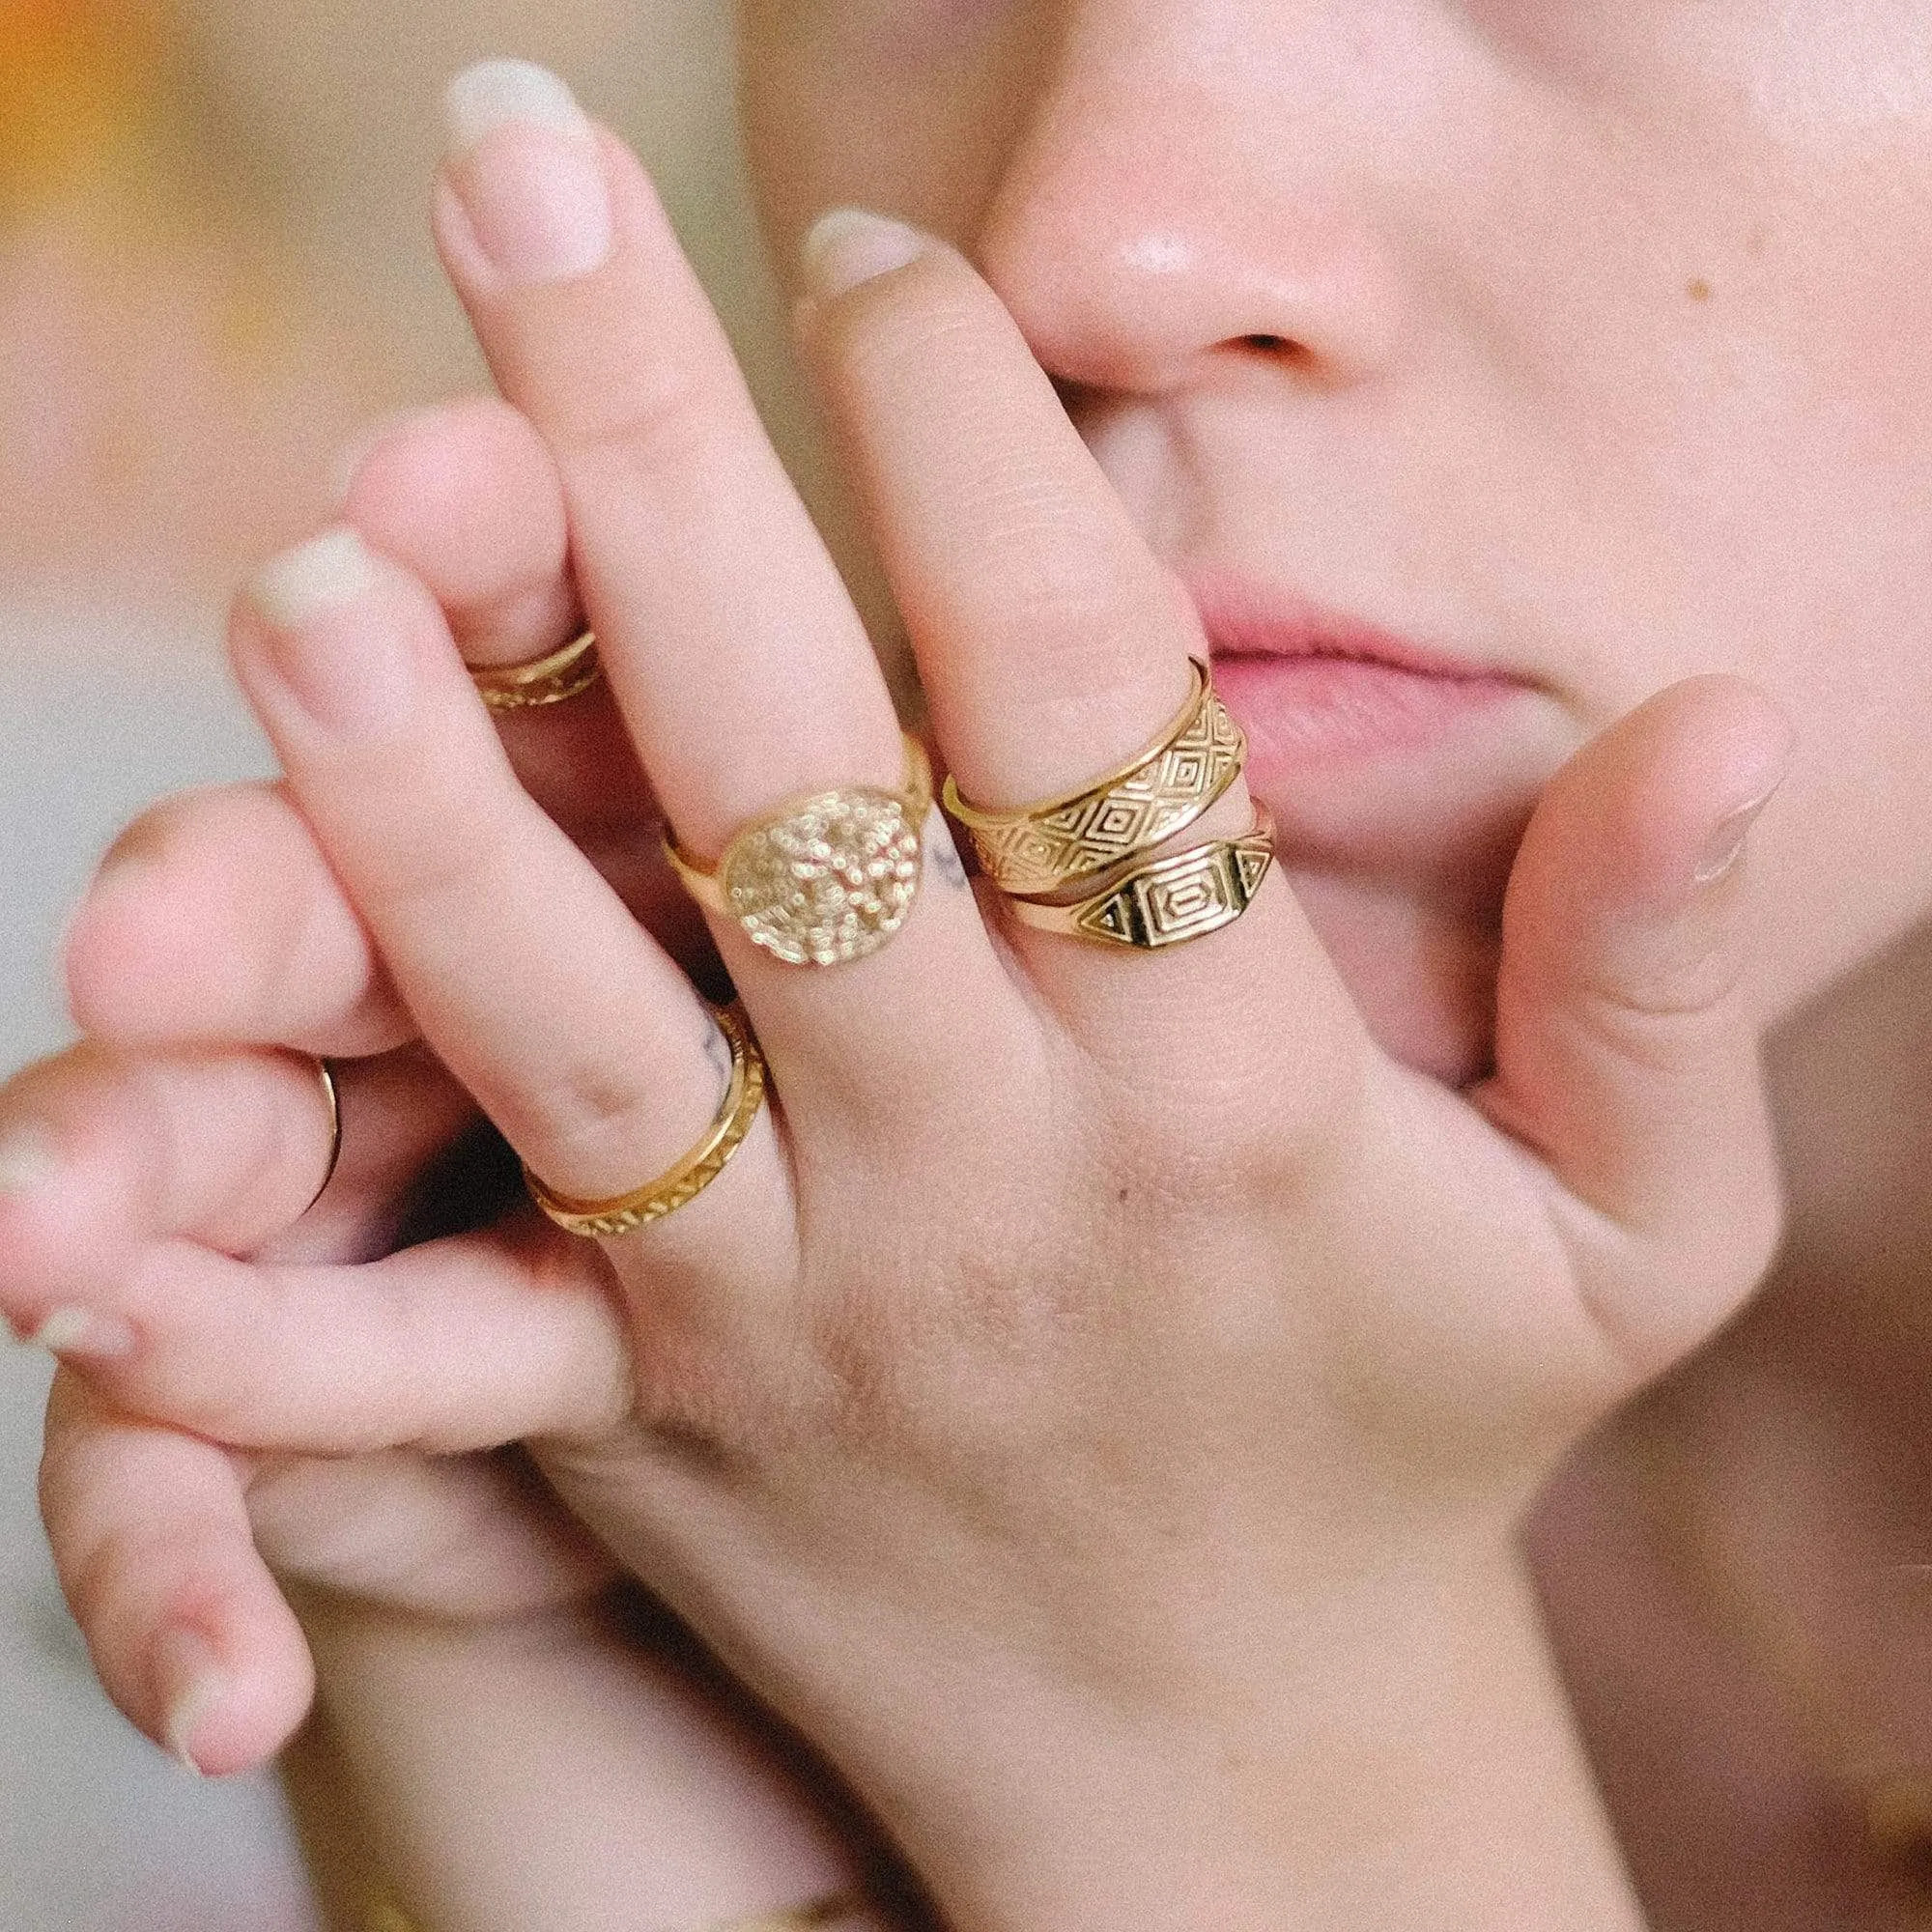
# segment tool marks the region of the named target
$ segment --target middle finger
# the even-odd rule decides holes
[[[490,63],[460,77],[450,93],[451,153],[435,205],[440,250],[503,392],[547,437],[563,481],[580,586],[604,646],[607,670],[653,784],[683,847],[707,864],[748,824],[801,797],[857,784],[899,791],[905,763],[896,718],[868,639],[827,551],[765,435],[727,341],[636,157],[591,126],[554,76],[515,63]],[[781,1076],[809,1065],[821,1079],[786,1084],[795,1110],[859,1064],[895,1090],[968,1077],[968,1062],[1002,1033],[986,1023],[1011,992],[966,893],[930,890],[888,953],[827,973],[797,973],[762,955],[729,921],[720,921],[721,947]]]

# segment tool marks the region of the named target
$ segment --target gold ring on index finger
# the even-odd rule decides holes
[[[603,675],[594,632],[587,630],[562,648],[523,664],[504,667],[466,666],[486,706],[495,714],[558,704],[592,688]]]
[[[1194,686],[1182,710],[1154,740],[1110,775],[1060,797],[1017,810],[992,810],[968,804],[950,776],[942,793],[946,810],[967,831],[982,869],[1000,891],[1011,896],[1037,897],[1094,883],[1126,862],[1153,850],[1202,816],[1230,788],[1244,767],[1247,748],[1243,732],[1212,690],[1210,670],[1203,660],[1191,659]]]
[[[792,802],[737,832],[714,868],[701,867],[667,834],[664,847],[680,879],[700,904],[736,921],[752,942],[788,965],[830,966],[862,958],[880,949],[904,925],[916,901],[923,871],[923,828],[933,803],[931,767],[922,742],[907,732],[905,777],[899,792],[866,785],[841,788]]]

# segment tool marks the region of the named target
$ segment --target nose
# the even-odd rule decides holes
[[[1169,0],[1124,0],[1076,9],[1013,141],[974,240],[977,262],[1011,308],[1043,366],[1061,382],[1098,391],[1160,394],[1266,362],[1323,385],[1360,381],[1388,362],[1402,334],[1401,296],[1393,259],[1372,225],[1373,187],[1358,113],[1373,113],[1373,102],[1340,99],[1341,71],[1312,72],[1298,32],[1292,46],[1273,46],[1294,7],[1174,5]],[[1247,32],[1230,33],[1230,15],[1252,16]],[[1200,30],[1207,14],[1220,16],[1211,39]]]

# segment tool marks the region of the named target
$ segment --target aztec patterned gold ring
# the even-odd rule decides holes
[[[1235,923],[1245,913],[1273,864],[1275,832],[1271,816],[1257,803],[1253,829],[1244,838],[1210,841],[1114,874],[1090,897],[1065,906],[1010,898],[1004,901],[1006,911],[1028,926],[1101,944],[1145,952],[1159,951],[1205,938]]]
[[[693,1200],[722,1174],[749,1133],[766,1098],[767,1066],[746,1016],[736,1006],[715,1009],[715,1018],[730,1048],[731,1069],[726,1094],[706,1135],[683,1159],[649,1183],[623,1196],[604,1201],[578,1199],[555,1192],[525,1167],[525,1182],[537,1207],[556,1225],[574,1235],[613,1239],[654,1224]]]
[[[923,870],[923,829],[933,798],[930,763],[919,739],[905,734],[905,776],[899,792],[866,786],[845,787],[791,802],[737,833],[714,868],[698,866],[667,834],[666,852],[687,889],[700,904],[736,921],[752,942],[786,964],[823,966],[846,963],[878,951],[903,926],[916,901]]]
[[[970,805],[950,777],[942,793],[946,810],[968,833],[983,871],[1004,894],[1033,898],[1094,883],[1128,860],[1153,850],[1204,814],[1229,788],[1243,769],[1247,753],[1244,736],[1212,689],[1209,668],[1201,659],[1191,659],[1194,684],[1183,709],[1151,743],[1108,776],[1056,799],[1013,810],[991,810]]]
[[[592,688],[603,676],[595,633],[587,630],[560,649],[521,665],[502,667],[466,666],[486,706],[496,714],[558,704]]]

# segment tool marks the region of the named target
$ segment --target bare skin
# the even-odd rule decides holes
[[[1926,856],[1922,841],[1884,846],[1856,837],[1846,797],[1834,789],[1836,774],[1855,768],[1860,824],[1876,797],[1905,810],[1924,787],[1915,722],[1923,712],[1908,613],[1917,607],[1908,568],[1888,553],[1889,574],[1872,572],[1867,540],[1903,517],[1912,497],[1914,394],[1889,379],[1888,329],[1902,337],[1910,302],[1847,275],[1834,281],[1827,259],[1837,230],[1796,222],[1779,238],[1802,257],[1754,289],[1755,301],[1728,315],[1704,374],[1684,378],[1677,357],[1693,325],[1645,293],[1641,277],[1620,276],[1605,253],[1603,224],[1582,223],[1595,252],[1577,263],[1594,315],[1619,298],[1634,304],[1616,339],[1623,353],[1655,359],[1647,370],[1595,355],[1587,384],[1571,386],[1564,411],[1550,417],[1588,454],[1593,486],[1608,495],[1620,514],[1586,525],[1567,519],[1581,499],[1540,479],[1537,488],[1489,491],[1483,500],[1509,506],[1512,542],[1481,556],[1520,554],[1524,527],[1536,528],[1530,553],[1571,560],[1544,588],[1553,634],[1572,639],[1570,724],[1607,724],[1672,675],[1717,664],[1747,670],[1803,711],[1804,762],[1775,817],[1756,875],[1769,904],[1780,908],[1755,961],[1754,994],[1765,1016],[1793,1009],[1840,968],[1883,947],[1923,906]],[[1055,275],[1077,258],[1064,222],[1072,208],[1088,219],[1073,233],[1079,244],[1100,247],[1121,180],[1098,137],[1108,126],[1127,124],[1127,102],[1166,97],[1134,91],[1143,77],[1168,81],[1195,46],[1183,30],[1205,22],[1201,10],[1002,10],[983,72],[1025,61],[1044,76],[1026,141],[1016,140],[987,177],[1006,192],[971,210],[922,203],[918,169],[895,168],[897,207],[951,231],[975,225],[977,253],[1025,328],[1031,345],[1077,401],[1094,405],[1076,412],[1117,480],[1149,524],[1160,526],[1165,513],[1142,486],[1160,471],[1141,464],[1148,431],[1212,395],[1211,384],[1166,382],[1156,387],[1151,338],[1136,338],[1140,363],[1123,358],[1107,311],[1065,306],[1067,291],[1110,286],[1097,269],[1082,279]],[[1408,947],[1390,947],[1373,838],[1335,858],[1337,833],[1320,820],[1321,799],[1296,788],[1290,773],[1273,800],[1289,827],[1291,867],[1313,923],[1386,1052],[1446,1078],[1480,1067],[1487,1057],[1481,983],[1463,972],[1433,978],[1429,962],[1470,956],[1438,941],[1445,918],[1483,939],[1486,917],[1481,908],[1460,910],[1400,866],[1393,875],[1413,894]],[[1610,30],[1565,21],[1563,31],[1497,36],[1562,77],[1558,98],[1628,110],[1628,124],[1656,137],[1633,178],[1647,219],[1631,233],[1654,243],[1660,211],[1717,208],[1731,185],[1722,168],[1703,178],[1707,200],[1664,191],[1695,176],[1707,151],[1694,157],[1674,150],[1654,117],[1681,102],[1680,86],[1706,72],[1673,38],[1676,29],[1646,18]],[[820,71],[812,66],[826,50],[778,9],[760,15],[768,58],[754,68],[772,93],[754,114],[789,156],[804,151],[821,158],[784,180],[817,184],[835,197],[854,190],[839,156],[838,132],[865,125],[866,99],[906,105],[908,128],[936,125],[916,100],[923,29],[899,41],[884,28],[872,42],[845,34]],[[1829,176],[1836,208],[1863,178],[1824,133],[1841,133],[1894,45],[1885,40],[1884,16],[1874,16],[1870,41],[1834,50],[1842,64],[1825,70],[1846,83],[1841,99],[1825,91],[1822,105],[1847,109],[1846,117],[1823,113],[1816,87],[1779,123],[1778,46],[1767,31],[1761,60],[1749,10],[1737,24],[1740,32],[1723,47],[1761,82],[1752,96],[1761,120],[1719,134],[1736,134],[1730,159],[1783,162],[1814,185]],[[1334,300],[1326,309],[1294,309],[1260,334],[1327,352],[1335,368],[1354,373],[1348,355],[1385,340],[1361,327],[1378,312],[1343,298],[1358,286],[1348,277],[1349,251],[1336,243],[1305,284]],[[1696,409],[1709,435],[1651,439],[1628,415],[1630,397],[1657,392],[1646,379],[1662,369],[1677,382],[1676,401]],[[1889,648],[1884,707],[1831,675],[1831,624],[1856,628],[1865,664],[1874,648]],[[1871,442],[1849,430],[1835,464],[1813,435],[1813,408],[1821,386],[1842,407],[1830,419],[1846,425],[1883,419],[1899,443],[1874,462]],[[1785,354],[1800,319],[1814,334],[1822,290],[1842,288],[1843,308],[1828,330],[1833,356],[1828,364]],[[1715,440],[1758,488],[1710,500],[1696,493],[1700,469]],[[1407,75],[1433,43],[1397,35],[1367,71],[1387,78]],[[1795,584],[1776,570],[1797,526],[1825,533],[1805,549],[1804,579]],[[1722,368],[1754,370],[1748,416],[1727,412]],[[1549,745],[1528,739],[1530,798],[1554,763]],[[1574,317],[1560,301],[1527,310],[1567,341]],[[1522,810],[1506,786],[1479,803],[1498,823]],[[1783,467],[1778,437],[1807,431],[1804,466]],[[1079,51],[1064,73],[1085,73],[1086,89],[1062,87],[1063,70],[1040,54]],[[1685,312],[1706,308],[1692,286],[1724,287],[1722,277],[1702,274],[1686,286]],[[1208,65],[1227,94],[1238,99],[1239,64]],[[1552,183],[1550,208],[1574,213],[1576,184]],[[1331,542],[1308,540],[1330,570],[1346,551]],[[1483,125],[1522,134],[1532,124],[1506,114]],[[1198,275],[1184,284],[1219,298],[1229,285]],[[1537,252],[1540,269],[1563,260],[1554,241]],[[810,124],[785,118],[792,102],[810,102]],[[1164,316],[1122,284],[1138,315]],[[1512,461],[1526,449],[1558,453],[1533,440],[1513,444]],[[1232,363],[1182,363],[1187,370],[1210,375]],[[1122,253],[1118,261],[1144,264],[1174,258]],[[934,166],[933,182],[974,178]],[[1538,297],[1562,288],[1561,276],[1538,283]],[[1472,558],[1444,574],[1467,582]],[[1014,132],[972,124],[984,139]],[[1601,394],[1605,414],[1593,417],[1587,401]],[[957,65],[945,68],[947,87],[958,86]],[[1272,435],[1279,426],[1261,411],[1256,420]],[[775,222],[788,220],[781,195],[775,204]],[[1455,525],[1439,514],[1428,527],[1440,531]],[[1468,411],[1458,420],[1482,424],[1485,412]],[[1842,535],[1833,550],[1829,535],[1856,529],[1857,543]],[[1499,482],[1523,480],[1517,471],[1497,471]],[[1683,571],[1657,569],[1663,554]],[[835,130],[814,146],[813,128]]]

